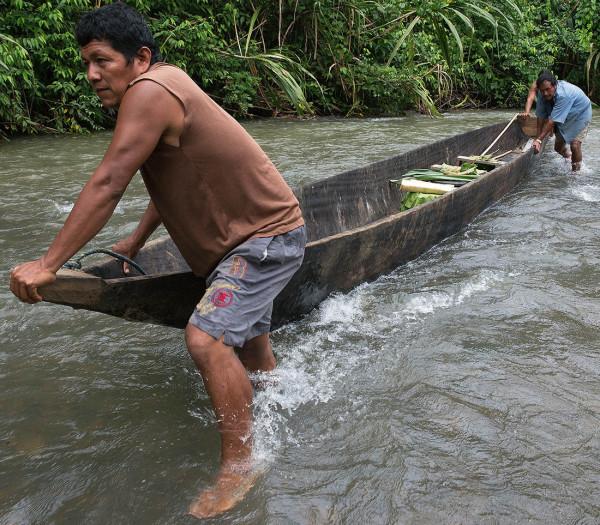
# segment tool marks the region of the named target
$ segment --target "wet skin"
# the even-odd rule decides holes
[[[130,61],[106,41],[93,40],[80,50],[89,82],[106,108],[118,108],[117,122],[111,143],[103,159],[81,192],[63,227],[42,258],[16,266],[12,271],[10,279],[11,291],[24,302],[33,303],[43,300],[37,289],[54,281],[59,268],[98,233],[109,219],[135,173],[152,153],[160,141],[177,147],[183,129],[184,115],[180,103],[162,87],[153,82],[139,82],[129,88],[130,82],[150,69],[151,51],[143,46]],[[251,470],[252,388],[245,368],[269,371],[275,364],[267,333],[250,341],[242,349],[244,364],[234,350],[192,326],[186,332],[188,349],[203,378],[219,423],[221,438],[221,466],[214,488],[201,492],[190,508],[190,514],[199,517],[213,516],[232,508],[252,486],[256,477]],[[136,229],[122,245],[133,256],[161,221],[157,210],[151,202]]]
[[[267,333],[248,342],[243,349],[233,349],[190,325],[186,331],[186,341],[189,352],[201,375],[217,417],[221,439],[221,465],[214,486],[200,493],[190,506],[188,513],[201,519],[223,513],[241,500],[254,483],[256,475],[251,466],[252,443],[251,436],[252,414],[252,388],[246,371],[271,370],[276,366]],[[135,58],[130,62],[105,41],[92,41],[81,50],[88,80],[105,108],[118,108],[131,81],[146,70],[137,66]],[[175,125],[175,132],[163,134],[162,141],[178,147],[181,128]],[[127,250],[130,257],[135,254],[147,236],[127,240],[136,248]],[[156,218],[152,216],[151,221],[156,223]]]

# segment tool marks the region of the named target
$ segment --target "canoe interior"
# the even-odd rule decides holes
[[[413,149],[403,154],[333,176],[318,182],[294,189],[305,218],[309,243],[327,237],[364,226],[398,212],[404,194],[395,183],[390,185],[389,181],[414,168],[427,168],[434,164],[456,164],[458,155],[479,155],[501,132],[506,124],[497,124]],[[166,237],[149,243],[135,259],[148,275],[166,274],[190,271],[187,264],[170,238]],[[508,164],[529,139],[516,124],[508,129],[490,152],[502,153],[512,150],[518,151],[501,158]],[[85,267],[83,271],[105,279],[125,278],[121,263],[111,258],[104,257]],[[140,275],[134,269],[130,275]]]
[[[433,201],[404,212],[399,211],[404,193],[390,181],[415,168],[427,168],[435,164],[456,164],[459,156],[480,155],[506,127],[506,123],[497,124],[426,145],[394,157],[295,189],[307,224],[308,242],[303,264],[274,302],[272,326],[276,328],[309,312],[333,292],[344,292],[363,282],[371,280],[418,256],[443,239],[457,232],[482,211],[510,191],[526,174],[533,159],[532,151],[527,145],[530,139],[515,121],[504,133],[489,153],[495,155],[509,152],[501,158],[504,164],[473,181]],[[169,236],[149,242],[135,259],[148,274],[124,276],[120,261],[104,257],[76,272],[60,270],[56,283],[40,291],[47,301],[100,312],[127,319],[183,328],[205,289],[204,279],[193,275]]]

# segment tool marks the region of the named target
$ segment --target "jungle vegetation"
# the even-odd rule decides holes
[[[285,115],[397,115],[412,109],[433,114],[453,108],[478,107],[522,107],[529,86],[542,68],[552,69],[557,76],[577,84],[597,102],[600,85],[600,6],[598,0],[548,0],[541,2],[519,0],[353,0],[127,0],[148,18],[166,61],[183,67],[205,91],[237,118]],[[46,132],[81,132],[109,127],[112,122],[87,84],[73,30],[80,13],[108,2],[101,0],[0,0],[0,136]]]

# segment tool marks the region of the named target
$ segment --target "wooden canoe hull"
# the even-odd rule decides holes
[[[274,302],[273,325],[278,326],[311,310],[333,292],[347,292],[360,283],[370,281],[419,256],[442,240],[458,232],[483,210],[511,191],[525,176],[532,155],[527,155],[514,164],[498,168],[481,179],[468,184],[458,190],[412,210],[387,217],[358,231],[347,232],[310,244],[307,249],[303,265]]]
[[[405,212],[397,212],[402,195],[397,186],[388,182],[412,168],[427,167],[437,163],[454,163],[458,156],[481,153],[505,126],[500,124],[453,137],[359,169],[344,173],[296,190],[306,219],[309,238],[302,266],[275,300],[273,315],[273,329],[309,312],[333,292],[347,292],[362,282],[370,281],[417,257],[445,238],[456,233],[481,212],[513,189],[526,175],[535,158],[530,148],[507,156],[506,163],[481,177],[435,200]],[[93,310],[126,319],[183,328],[205,289],[204,280],[192,274],[169,237],[151,242],[136,259],[141,265],[152,268],[153,276],[120,277],[119,262],[109,261],[85,269],[87,273],[60,270],[56,283],[41,290],[45,301]],[[501,150],[525,146],[528,138],[515,123],[498,143]]]

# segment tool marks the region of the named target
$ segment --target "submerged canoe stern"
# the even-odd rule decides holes
[[[118,279],[104,279],[81,271],[59,270],[56,282],[49,286],[39,289],[44,301],[70,306],[76,309],[86,309],[133,321],[138,321],[180,328],[184,327],[195,306],[205,291],[204,279],[194,276],[190,271],[157,276],[146,276],[126,277]]]

